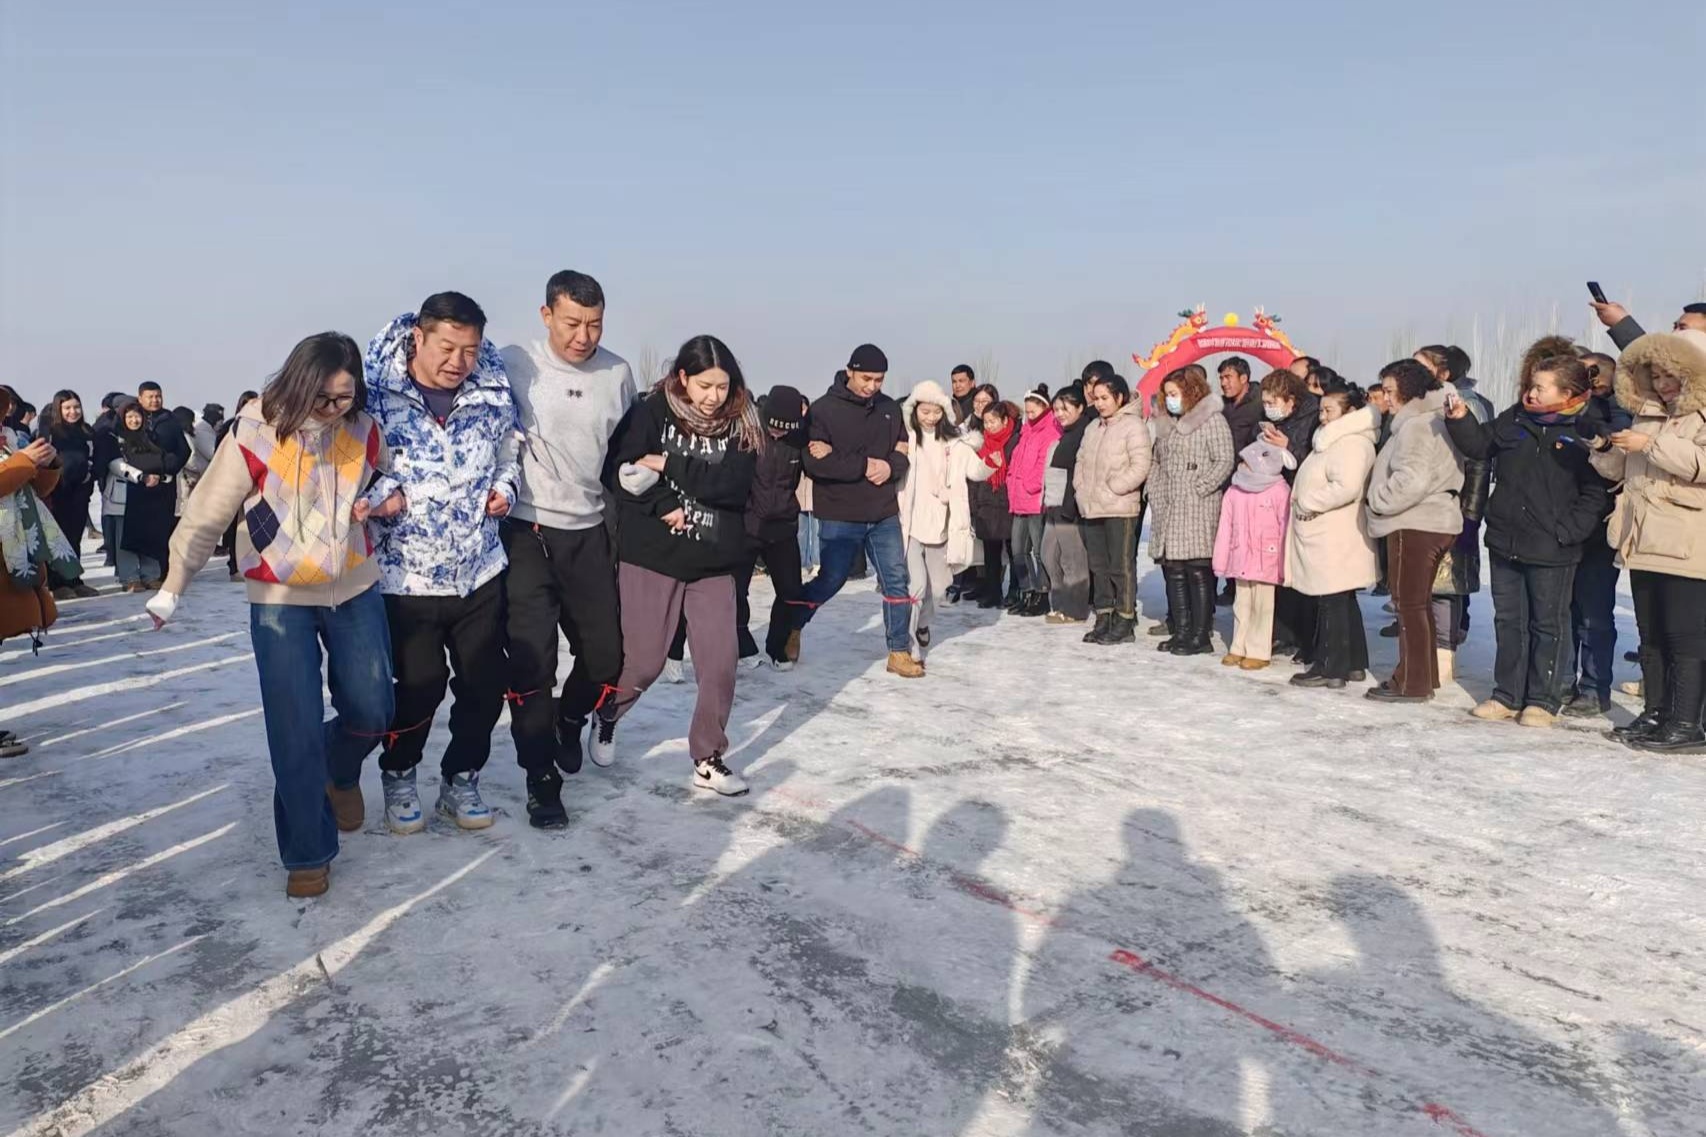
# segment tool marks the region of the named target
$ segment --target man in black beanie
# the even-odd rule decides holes
[[[846,581],[856,551],[864,549],[877,574],[883,599],[889,671],[904,678],[920,678],[925,671],[911,656],[909,581],[897,494],[908,468],[907,435],[898,403],[881,392],[889,363],[881,349],[866,343],[855,350],[831,391],[809,408],[804,468],[814,481],[814,511],[820,522],[821,565],[819,574],[802,590],[799,603],[793,606],[793,632],[785,643],[787,660],[798,660],[800,631],[814,617],[816,609],[834,597]]]

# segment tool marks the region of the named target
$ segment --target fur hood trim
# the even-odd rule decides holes
[[[1680,416],[1706,410],[1706,332],[1687,330],[1681,332],[1648,334],[1637,339],[1621,354],[1615,379],[1615,391],[1618,403],[1633,414],[1664,417]],[[1682,379],[1682,389],[1675,407],[1668,410],[1656,394],[1653,381],[1655,373],[1675,375]]]
[[[1223,414],[1224,401],[1221,395],[1210,392],[1175,421],[1175,430],[1182,435],[1189,435],[1193,433],[1212,418]]]

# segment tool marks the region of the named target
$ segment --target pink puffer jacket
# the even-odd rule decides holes
[[[1290,490],[1284,480],[1278,480],[1256,494],[1235,487],[1228,488],[1223,498],[1213,554],[1214,574],[1223,578],[1279,585],[1283,582]]]
[[[1019,441],[1012,455],[1011,466],[1006,482],[1009,500],[1009,511],[1016,516],[1039,515],[1042,511],[1042,499],[1050,450],[1062,435],[1062,429],[1052,412],[1046,412],[1034,422],[1026,422],[1021,429]]]

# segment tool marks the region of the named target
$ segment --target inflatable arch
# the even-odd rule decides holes
[[[1287,367],[1298,355],[1285,333],[1278,329],[1279,317],[1267,315],[1262,307],[1256,307],[1250,329],[1242,328],[1236,313],[1227,313],[1220,326],[1209,327],[1204,305],[1200,304],[1195,309],[1179,312],[1184,321],[1174,329],[1169,338],[1156,345],[1148,356],[1134,354],[1132,359],[1144,371],[1134,391],[1146,416],[1150,413],[1152,398],[1172,371],[1210,356],[1232,353],[1250,356],[1273,369]]]

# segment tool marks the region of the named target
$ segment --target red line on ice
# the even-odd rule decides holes
[[[1330,1063],[1367,1078],[1385,1081],[1394,1081],[1381,1072],[1343,1054],[1301,1032],[1266,1017],[1151,964],[1137,953],[1118,947],[1109,957],[1111,962],[1229,1012]],[[956,889],[1047,926],[1060,926],[1054,917],[1021,906],[993,885],[949,870],[949,877]],[[1460,1137],[1488,1137],[1451,1108],[1435,1102],[1427,1102],[1418,1107],[1432,1122],[1448,1126]],[[846,827],[873,842],[916,859],[924,859],[922,853],[859,822],[848,819]],[[778,788],[772,791],[781,797],[822,809],[829,809],[829,804]]]

